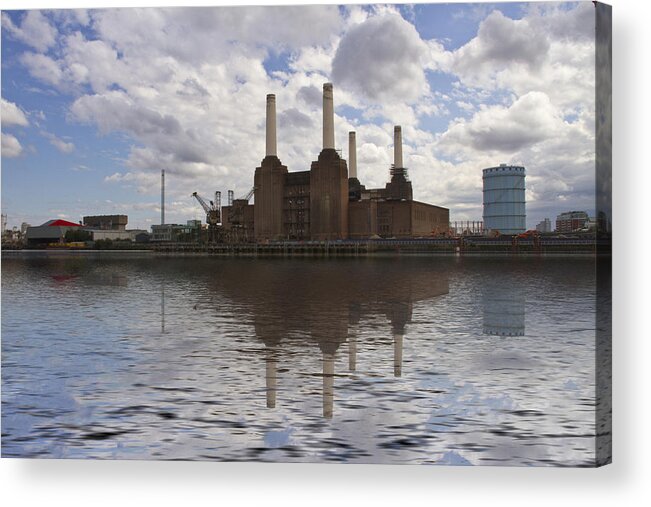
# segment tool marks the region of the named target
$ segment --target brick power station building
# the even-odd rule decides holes
[[[355,132],[349,132],[349,161],[344,160],[335,149],[333,87],[330,82],[323,85],[323,149],[307,171],[290,172],[277,156],[276,128],[276,95],[266,95],[266,155],[254,175],[255,205],[244,205],[244,228],[249,238],[257,241],[362,239],[377,236],[402,238],[428,236],[447,232],[449,225],[449,209],[413,200],[412,182],[408,180],[402,157],[402,134],[400,125],[394,128],[394,163],[390,171],[391,179],[384,188],[368,189],[357,179]],[[225,208],[222,217],[229,217],[229,210]],[[227,230],[229,226],[226,220],[223,225]]]

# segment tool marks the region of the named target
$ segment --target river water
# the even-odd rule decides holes
[[[2,456],[9,457],[390,463],[465,465],[541,465],[590,466],[595,461],[595,264],[592,258],[400,257],[327,260],[306,259],[177,258],[130,255],[24,255],[2,256]]]

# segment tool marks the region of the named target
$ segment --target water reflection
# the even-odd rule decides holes
[[[23,456],[238,460],[469,464],[588,464],[594,455],[595,358],[594,343],[594,265],[587,260],[543,260],[418,258],[353,260],[133,259],[93,258],[2,260],[3,456]]]
[[[414,304],[447,294],[449,290],[448,273],[443,270],[428,271],[425,278],[421,269],[391,270],[389,266],[379,266],[375,263],[355,262],[333,271],[326,266],[303,263],[300,276],[289,267],[271,271],[258,264],[249,265],[242,277],[215,278],[216,290],[225,290],[229,298],[252,320],[256,336],[265,346],[265,385],[267,408],[275,408],[278,399],[279,387],[278,364],[296,347],[318,347],[321,357],[323,416],[330,419],[333,415],[335,394],[336,362],[340,347],[347,342],[348,371],[356,371],[358,343],[355,331],[361,322],[381,317],[387,320],[386,326],[377,330],[378,334],[392,336],[394,346],[386,348],[393,351],[393,370],[396,377],[402,376],[404,338],[412,318]],[[256,297],[251,298],[253,286]]]
[[[161,298],[161,334],[165,334],[165,287],[164,282],[160,284]]]
[[[498,336],[525,336],[525,291],[523,287],[516,284],[512,284],[507,280],[490,280],[485,282],[482,293],[483,317],[483,334]]]

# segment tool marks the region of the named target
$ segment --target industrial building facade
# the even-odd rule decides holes
[[[449,226],[449,209],[412,200],[413,190],[402,162],[402,133],[400,125],[394,128],[394,163],[390,171],[391,179],[384,188],[366,189],[357,179],[356,156],[356,132],[349,132],[349,161],[344,160],[335,148],[333,90],[331,82],[323,85],[323,149],[307,171],[290,172],[277,156],[276,130],[276,101],[274,95],[268,95],[266,105],[266,155],[254,174],[255,204],[244,206],[244,213],[253,218],[252,224],[246,220],[244,226],[253,227],[253,238],[257,241],[292,240],[318,240],[360,239],[380,236],[402,238],[428,236],[447,233]]]
[[[125,231],[128,220],[128,215],[99,215],[97,216],[83,216],[83,224],[88,227],[98,230],[104,230]]]

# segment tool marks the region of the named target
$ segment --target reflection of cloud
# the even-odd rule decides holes
[[[290,427],[283,430],[273,431],[269,431],[265,433],[263,439],[266,446],[274,448],[281,447],[291,444],[291,435],[294,430]]]
[[[443,455],[439,460],[437,460],[436,464],[440,465],[457,466],[461,465],[462,466],[472,465],[473,464],[458,453],[454,451],[446,451]]]

